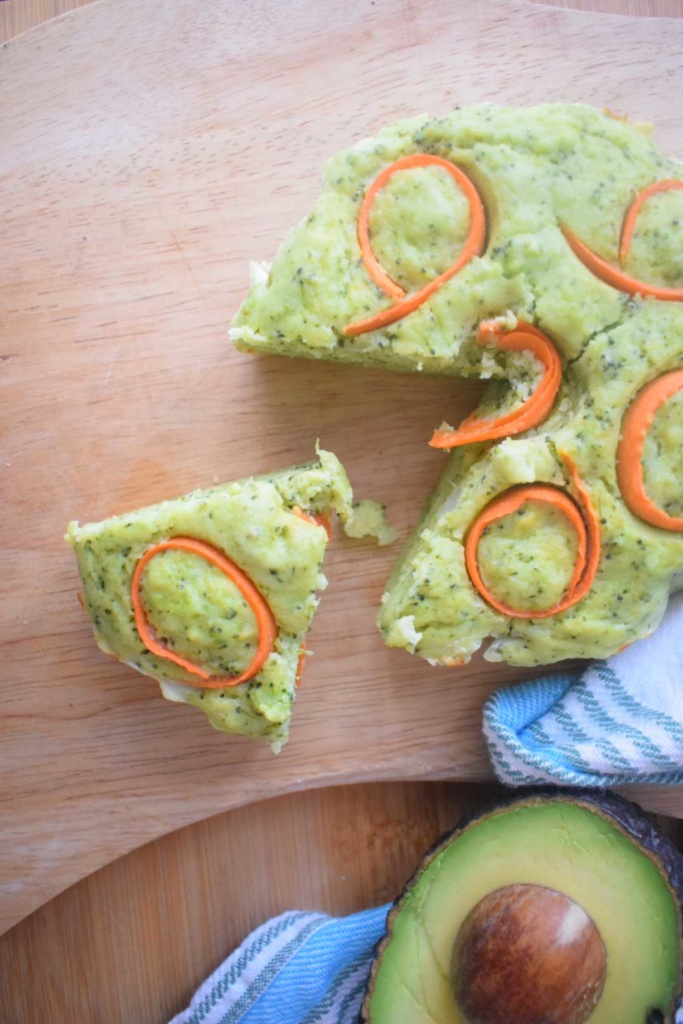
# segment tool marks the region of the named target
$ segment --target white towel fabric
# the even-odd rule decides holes
[[[514,786],[551,782],[578,786],[609,787],[628,783],[683,784],[683,592],[672,597],[665,620],[655,633],[606,661],[593,662],[577,674],[555,674],[497,692],[488,701],[484,710],[484,732],[495,773],[502,782]]]

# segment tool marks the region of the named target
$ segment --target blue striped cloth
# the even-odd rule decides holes
[[[383,934],[389,905],[343,918],[333,918],[319,913],[289,912],[274,918],[254,931],[245,941],[207,980],[196,993],[188,1009],[175,1016],[171,1024],[327,1024],[356,1024],[375,945]]]
[[[288,912],[272,919],[252,933],[245,941],[198,990],[188,1009],[173,1018],[170,1024],[329,1024],[356,1024],[373,956],[374,945],[384,934],[388,905],[340,919],[314,913]],[[678,1010],[675,1024],[683,1024],[683,1010]]]
[[[583,671],[573,674],[555,674],[497,692],[489,699],[484,710],[484,732],[495,773],[500,780],[512,786],[540,783],[557,783],[591,787],[611,787],[628,783],[683,784],[683,592],[672,597],[665,620],[655,633],[608,660],[590,663]]]

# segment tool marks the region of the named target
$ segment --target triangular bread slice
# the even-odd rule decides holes
[[[506,359],[476,345],[479,322],[511,311],[517,318],[534,322],[558,341],[567,360],[576,356],[589,336],[620,320],[630,298],[597,279],[574,255],[562,231],[563,225],[606,259],[617,262],[623,210],[638,189],[656,179],[681,177],[681,165],[662,156],[644,131],[589,106],[559,103],[521,109],[486,104],[460,108],[440,118],[418,117],[391,126],[334,157],[326,167],[321,194],[312,212],[293,229],[270,264],[252,264],[251,289],[234,319],[231,337],[238,349],[438,374],[513,379]],[[359,237],[359,216],[367,191],[387,168],[413,154],[423,154],[456,166],[473,182],[485,209],[486,229],[482,250],[413,312],[382,329],[349,336],[347,327],[392,307],[395,301],[373,278],[363,260]],[[374,254],[385,273],[410,296],[454,263],[467,237],[471,213],[461,187],[440,165],[398,171],[376,195],[369,213],[369,235]],[[657,267],[639,267],[644,274],[656,275]]]
[[[363,503],[354,520],[352,491],[345,470],[334,454],[320,450],[317,461],[263,476],[220,485],[98,523],[68,526],[67,538],[76,554],[83,587],[82,602],[91,620],[100,649],[160,682],[164,697],[200,708],[218,730],[265,738],[278,750],[287,739],[305,638],[318,605],[318,594],[327,584],[321,568],[329,538],[329,515],[335,511],[351,534],[368,533],[380,524],[373,503]],[[262,666],[241,683],[220,686],[220,681],[237,679],[260,661]],[[237,582],[227,574],[237,567]]]

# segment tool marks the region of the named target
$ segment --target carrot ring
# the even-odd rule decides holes
[[[516,328],[503,336],[498,336],[506,328],[496,321],[486,321],[480,325],[478,343],[483,345],[493,343],[505,351],[528,351],[544,365],[544,372],[533,394],[517,409],[493,420],[483,420],[475,412],[466,418],[457,429],[442,429],[435,431],[429,445],[439,449],[449,449],[468,444],[514,435],[536,427],[546,419],[552,408],[562,381],[562,362],[556,347],[548,337],[535,327],[523,321],[519,321]]]
[[[219,550],[208,543],[185,537],[176,537],[154,545],[145,551],[138,561],[134,571],[131,587],[131,597],[137,630],[146,648],[158,657],[171,661],[204,681],[187,684],[211,689],[233,686],[253,678],[261,669],[273,651],[277,632],[275,619],[266,601],[246,574]],[[141,595],[141,579],[145,568],[152,558],[167,550],[181,550],[200,556],[220,570],[237,586],[255,615],[259,632],[259,640],[256,653],[247,669],[237,677],[215,677],[191,661],[174,653],[157,639],[144,611]]]
[[[585,596],[593,583],[600,557],[600,540],[599,521],[585,486],[579,477],[573,462],[567,455],[561,455],[580,498],[576,501],[565,492],[554,486],[546,484],[521,485],[512,488],[492,500],[479,514],[469,529],[465,539],[465,564],[470,579],[477,591],[490,606],[510,618],[531,619],[547,618],[565,610],[577,603]],[[485,584],[478,566],[477,551],[484,530],[491,523],[516,511],[521,505],[532,500],[545,502],[562,511],[576,532],[578,543],[576,559],[573,572],[564,596],[556,605],[541,611],[519,611],[497,599]]]
[[[366,192],[360,209],[358,221],[358,238],[363,262],[373,281],[391,298],[397,300],[393,306],[367,319],[353,323],[344,328],[344,335],[355,336],[385,327],[411,313],[431,297],[443,284],[460,271],[464,266],[483,251],[486,237],[486,216],[482,200],[472,180],[457,165],[439,157],[426,154],[414,154],[398,160],[384,169],[374,180]],[[376,195],[396,172],[426,166],[437,166],[446,170],[462,190],[469,204],[471,220],[469,232],[459,256],[452,265],[426,285],[410,296],[384,271],[374,254],[370,239],[369,222],[370,214]]]
[[[628,210],[623,222],[620,243],[620,261],[623,265],[627,258],[636,221],[645,202],[653,195],[674,190],[683,190],[683,181],[671,180],[665,180],[656,182],[645,188],[638,194]]]
[[[683,301],[683,288],[669,288],[644,282],[627,274],[621,269],[614,266],[592,251],[566,226],[560,225],[565,238],[576,256],[596,277],[615,288],[630,295],[650,296],[663,301]],[[643,205],[652,195],[672,190],[683,189],[683,181],[666,180],[652,183],[638,194],[625,215],[621,232],[619,257],[622,266],[627,257],[636,221]]]
[[[303,520],[312,524],[323,528],[327,534],[328,540],[332,541],[332,526],[330,516],[320,513],[313,513],[301,510],[298,506],[294,506],[290,511],[294,515]]]
[[[572,525],[577,535],[578,547],[574,570],[563,601],[571,597],[585,570],[587,541],[586,527],[577,506],[569,496],[551,485],[521,485],[501,494],[486,506],[469,529],[465,544],[465,555],[467,571],[475,587],[488,604],[505,615],[521,618],[542,618],[555,614],[560,608],[562,601],[551,608],[540,612],[521,612],[498,600],[485,583],[480,572],[477,559],[477,549],[484,531],[492,522],[512,514],[529,501],[543,502],[553,506],[563,513]]]
[[[295,674],[295,684],[297,688],[301,685],[303,671],[305,664],[308,649],[306,643],[302,642],[300,647],[300,651]]]
[[[683,388],[683,368],[666,373],[647,384],[633,399],[623,418],[620,439],[617,450],[616,468],[619,487],[626,505],[635,516],[655,526],[672,531],[683,531],[683,517],[673,517],[656,505],[646,494],[642,461],[645,441],[656,414],[661,406]]]
[[[319,513],[313,513],[301,510],[297,505],[291,508],[291,513],[299,518],[316,526],[322,527],[325,531],[330,542],[332,539],[332,526],[330,516]],[[296,687],[301,686],[303,670],[305,665],[308,647],[305,642],[302,642],[295,675],[295,683]]]

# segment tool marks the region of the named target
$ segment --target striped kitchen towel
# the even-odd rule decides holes
[[[683,592],[672,598],[664,621],[655,633],[606,661],[593,662],[576,674],[555,674],[499,691],[491,697],[484,708],[484,732],[495,773],[501,781],[513,786],[547,782],[593,787],[609,787],[628,783],[683,784]]]
[[[379,908],[338,919],[315,913],[289,912],[274,918],[254,931],[245,941],[198,990],[188,1009],[176,1016],[169,1024],[328,1024],[356,1024],[376,942],[384,935],[386,919],[390,904]],[[678,1010],[675,1024],[683,1024],[683,1010]]]
[[[389,905],[343,918],[334,918],[322,914],[292,911],[274,918],[254,931],[244,942],[204,983],[196,993],[188,1009],[177,1015],[170,1024],[331,1024],[356,1024],[376,942],[384,933]]]

